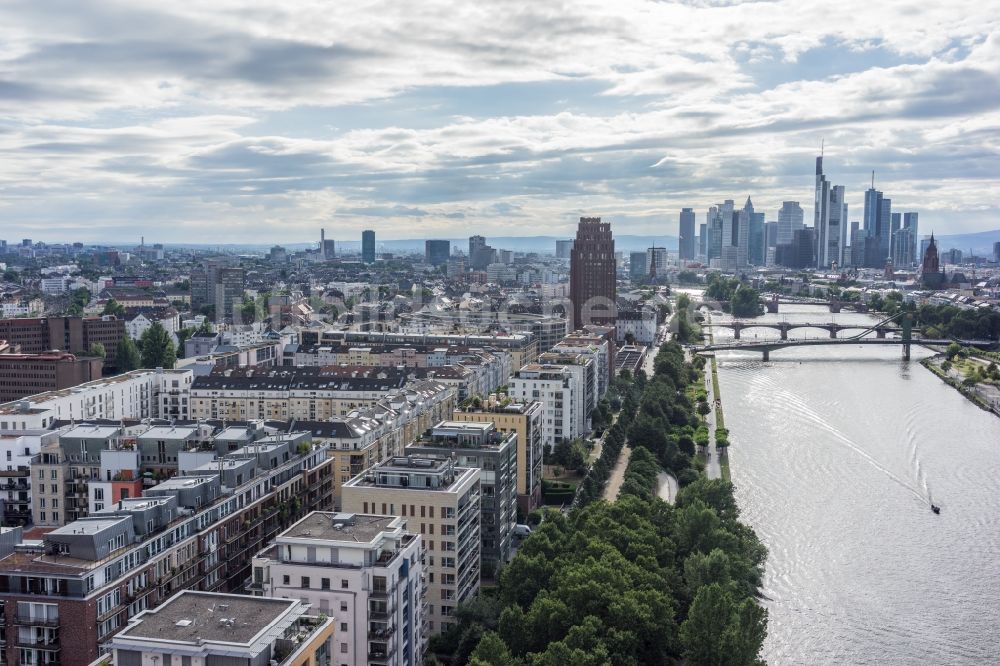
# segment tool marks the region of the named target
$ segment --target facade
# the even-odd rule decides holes
[[[541,488],[543,457],[543,442],[542,425],[543,405],[540,401],[514,402],[505,396],[490,395],[484,404],[477,407],[471,406],[455,410],[452,415],[452,420],[458,422],[492,423],[500,433],[512,433],[516,434],[517,456],[517,491],[518,507],[521,513],[526,515],[541,506]]]
[[[0,404],[0,430],[48,429],[58,420],[87,420],[106,419],[110,420],[158,418],[170,408],[170,401],[188,390],[192,380],[191,370],[137,370],[87,383],[72,388],[36,394],[17,401]]]
[[[572,240],[556,240],[556,258],[561,259],[570,259],[572,251],[575,241],[571,239]]]
[[[847,243],[847,207],[843,186],[835,186],[830,183],[823,172],[823,157],[819,155],[816,159],[816,183],[814,205],[814,227],[816,245],[815,258],[817,266],[824,268],[843,265],[843,251]]]
[[[874,185],[865,192],[863,228],[867,239],[865,256],[863,265],[868,267],[881,268],[889,256],[891,236],[891,200],[884,197],[883,193],[875,189]]]
[[[542,425],[542,443],[550,452],[556,444],[564,439],[572,439],[583,435],[578,426],[579,420],[576,413],[579,393],[585,389],[579,385],[576,377],[565,367],[532,363],[524,366],[514,374],[508,385],[509,394],[515,400],[521,402],[539,401],[543,404]]]
[[[939,289],[945,282],[945,275],[940,266],[940,262],[937,248],[933,233],[932,233],[922,260],[921,281],[924,288],[933,289]]]
[[[362,233],[362,263],[371,264],[375,263],[376,251],[376,239],[374,230],[364,230]]]
[[[784,245],[791,244],[793,237],[793,233],[803,227],[804,219],[804,213],[798,201],[784,201],[778,215],[777,238],[776,245]]]
[[[553,344],[566,334],[566,320],[554,321],[558,318],[541,318],[537,316],[521,319],[522,315],[508,315],[500,322],[517,331],[504,334],[491,333],[477,334],[422,333],[327,330],[319,333],[302,330],[299,341],[303,344],[341,344],[351,347],[365,347],[371,345],[419,345],[458,346],[495,348],[510,354],[512,367],[518,367],[536,359],[542,345],[537,332],[555,336]],[[487,319],[483,321],[483,328],[494,327]]]
[[[609,223],[603,223],[600,218],[580,218],[571,258],[570,275],[570,297],[573,315],[571,325],[577,328],[587,324],[614,325],[616,309],[616,267],[614,243]]]
[[[297,600],[256,598],[243,595],[210,593],[185,590],[173,596],[156,609],[145,611],[133,618],[127,627],[111,641],[116,666],[142,666],[146,664],[176,664],[214,666],[262,666],[269,664],[284,666],[329,666],[336,662],[335,619],[306,615],[309,607]]]
[[[456,607],[478,593],[480,580],[480,554],[481,548],[480,525],[481,503],[479,470],[457,467],[453,460],[409,456],[389,459],[354,478],[342,488],[343,512],[404,517],[413,533],[418,530],[425,542],[428,605],[425,610],[428,635],[438,634],[455,624],[451,618]]]
[[[453,458],[458,466],[479,469],[481,497],[481,559],[484,571],[496,572],[512,558],[513,531],[517,520],[517,436],[515,432],[501,433],[492,422],[441,421],[405,450],[411,456]]]
[[[0,354],[0,402],[6,402],[20,399],[38,393],[70,388],[86,382],[100,379],[102,375],[103,359],[99,357],[76,356],[65,352],[51,352],[36,354],[26,354],[14,353]]]
[[[446,265],[451,253],[450,246],[450,241],[446,240],[425,240],[425,262],[434,266]]]
[[[242,591],[251,578],[250,559],[279,532],[307,511],[329,509],[331,468],[326,446],[316,446],[268,469],[259,469],[253,477],[223,493],[219,475],[174,480],[147,490],[145,497],[123,500],[99,513],[45,533],[40,544],[16,551],[0,559],[0,605],[4,610],[5,662],[13,664],[60,663],[65,666],[86,666],[113,648],[111,640],[134,616],[165,601],[179,590]],[[18,638],[29,642],[23,653]]]
[[[401,517],[347,513],[312,512],[276,537],[275,543],[253,558],[253,594],[269,598],[296,599],[311,605],[312,612],[330,617],[337,629],[333,664],[407,666],[419,665],[425,648],[424,617],[427,584],[423,568],[424,554],[422,536],[407,531],[407,521]]]
[[[102,317],[57,317],[0,319],[0,339],[19,347],[22,354],[40,354],[58,350],[74,353],[86,353],[95,342],[104,345],[108,359],[114,359],[118,344],[126,334],[124,321],[113,316]]]
[[[693,208],[683,208],[680,213],[679,220],[679,258],[682,260],[694,260],[696,247],[695,240],[695,214]]]
[[[647,259],[647,252],[631,252],[629,255],[630,258],[629,263],[630,279],[634,282],[644,282],[650,273],[646,263]]]
[[[618,343],[626,343],[628,337],[633,338],[635,344],[646,346],[652,345],[656,341],[657,325],[657,316],[655,311],[651,309],[635,309],[631,310],[619,310],[616,326],[617,339]]]

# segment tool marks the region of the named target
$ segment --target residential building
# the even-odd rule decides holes
[[[616,267],[614,242],[609,223],[601,222],[601,218],[581,217],[571,255],[570,276],[570,296],[572,311],[571,324],[575,329],[587,324],[607,324],[613,326],[616,318]]]
[[[501,433],[492,422],[442,421],[405,448],[408,456],[452,458],[458,466],[479,469],[481,500],[481,560],[484,572],[495,573],[512,558],[513,533],[517,518],[517,436],[515,432]]]
[[[512,367],[518,367],[536,359],[540,350],[547,349],[566,334],[566,321],[560,318],[505,314],[502,321],[495,319],[491,322],[488,318],[482,321],[483,328],[510,327],[514,332],[502,334],[497,332],[480,334],[419,333],[327,330],[320,332],[304,330],[300,332],[300,344],[342,344],[349,347],[365,347],[371,345],[393,345],[448,346],[452,345],[472,347],[494,348],[510,354]],[[544,342],[538,338],[544,335]]]
[[[514,374],[508,385],[508,392],[513,399],[523,402],[540,401],[543,405],[542,426],[543,444],[550,452],[556,444],[564,439],[572,439],[584,434],[579,428],[580,419],[576,413],[577,405],[579,401],[577,395],[584,390],[572,372],[564,366],[555,366],[536,363],[531,363],[524,366]]]
[[[147,489],[145,497],[124,499],[98,513],[45,533],[40,544],[20,549],[0,559],[0,606],[6,608],[6,662],[35,664],[55,661],[66,666],[86,666],[111,649],[111,639],[133,616],[164,601],[178,590],[198,588],[208,591],[242,591],[251,577],[250,558],[279,532],[307,511],[329,509],[329,479],[332,469],[324,444],[299,452],[223,493],[219,474],[181,478]],[[32,654],[20,653],[17,638],[30,636]],[[51,629],[39,639],[39,627]]]
[[[331,663],[352,666],[384,665],[391,666],[413,666],[421,663],[425,646],[424,617],[426,578],[423,569],[424,554],[422,536],[407,531],[407,521],[401,517],[350,513],[312,512],[277,536],[274,544],[253,558],[253,580],[249,589],[258,596],[300,600],[311,605],[312,612],[330,617],[336,628],[336,646]]]
[[[544,407],[541,401],[517,402],[504,395],[491,394],[478,406],[471,405],[455,410],[452,415],[452,420],[458,422],[492,423],[500,433],[512,433],[516,434],[517,458],[517,498],[519,511],[525,515],[541,506],[541,487],[544,443],[542,424]]]
[[[631,336],[635,344],[647,346],[655,343],[657,330],[657,316],[655,311],[649,308],[637,308],[635,309],[619,309],[616,324],[617,342],[626,343]]]
[[[424,568],[428,583],[426,616],[428,635],[437,634],[454,625],[452,615],[458,605],[471,599],[479,591],[481,538],[480,533],[480,474],[478,469],[457,467],[454,460],[409,456],[392,458],[377,465],[349,481],[342,489],[343,512],[397,516],[408,519],[410,530],[419,531],[425,541],[426,563]]]
[[[128,626],[111,640],[114,664],[121,666],[159,665],[182,664],[245,666],[268,664],[276,666],[329,666],[337,662],[339,656],[335,647],[341,636],[335,632],[335,618],[306,614],[313,610],[299,600],[264,598],[183,590],[155,609],[143,611],[130,620]]]

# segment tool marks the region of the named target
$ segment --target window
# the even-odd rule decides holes
[[[340,631],[345,634],[348,630],[348,626],[346,622],[341,622],[340,625]]]
[[[325,590],[329,590],[330,588],[330,579],[328,578],[322,578],[321,581],[321,589]]]
[[[289,585],[290,583],[290,576],[288,575],[284,575],[283,578],[283,584],[285,585]]]
[[[50,479],[55,480],[57,479],[57,470],[53,469],[50,473]]]
[[[340,606],[340,610],[344,612],[348,611],[348,605],[346,601],[341,601]]]
[[[305,589],[310,587],[310,578],[305,576],[301,577],[301,582],[300,587]]]
[[[344,642],[340,642],[340,652],[343,653],[347,653],[348,651],[348,643]]]
[[[46,501],[44,497],[39,499],[39,507],[43,509],[46,508]]]
[[[341,588],[344,589],[349,589],[349,582],[346,578],[341,581]]]

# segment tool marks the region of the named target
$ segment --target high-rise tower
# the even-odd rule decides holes
[[[375,263],[376,250],[375,245],[375,234],[374,230],[364,230],[362,234],[362,263],[369,264]]]
[[[588,324],[608,325],[613,326],[616,320],[616,270],[614,242],[609,223],[603,223],[599,217],[581,217],[571,254],[570,277],[570,294],[573,318],[571,324],[576,329]]]
[[[679,225],[679,258],[682,260],[693,260],[695,257],[695,214],[693,208],[683,208],[680,214]]]

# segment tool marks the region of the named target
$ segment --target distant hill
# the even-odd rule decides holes
[[[554,254],[556,240],[569,240],[571,236],[487,236],[487,243],[495,248],[520,252],[537,252],[543,254]],[[652,245],[665,247],[670,251],[676,251],[678,247],[678,240],[676,236],[614,235],[616,251],[628,252],[645,250]],[[422,252],[424,248],[424,239],[389,239],[385,240],[377,238],[377,245],[383,252]],[[360,252],[360,241],[344,241],[336,240],[337,251],[352,252]],[[468,238],[449,238],[453,248],[458,247],[468,252]],[[289,250],[306,244],[288,244]]]

